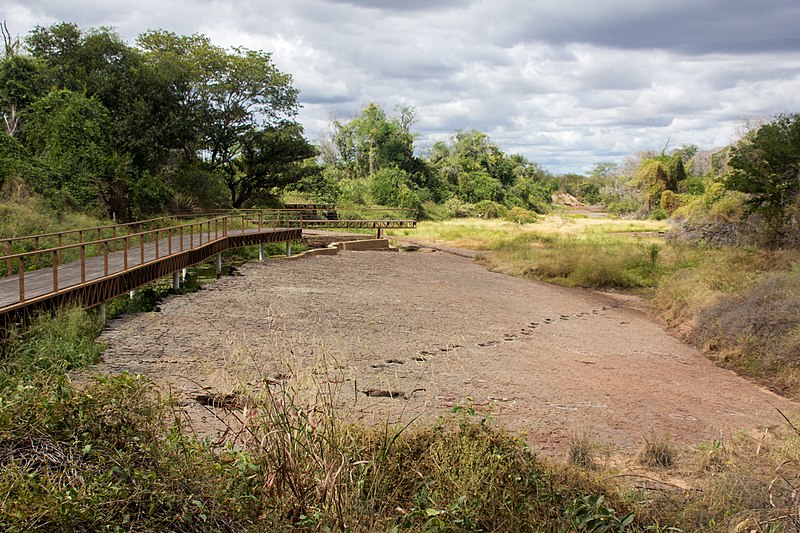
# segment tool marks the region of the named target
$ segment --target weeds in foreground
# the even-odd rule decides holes
[[[660,435],[653,431],[650,434],[644,437],[644,445],[639,456],[639,461],[646,466],[661,468],[667,468],[675,465],[677,457],[677,449],[670,439],[668,435]]]
[[[616,473],[597,466],[590,470],[540,459],[526,447],[526,441],[494,427],[488,417],[467,406],[429,427],[366,427],[338,420],[326,393],[310,397],[277,385],[243,397],[235,412],[242,424],[232,430],[230,445],[214,446],[187,433],[179,411],[163,401],[145,379],[128,375],[98,378],[79,387],[71,383],[65,370],[92,360],[93,317],[85,313],[66,312],[38,324],[44,339],[60,339],[57,350],[52,341],[28,344],[23,333],[15,333],[3,360],[8,370],[19,353],[31,359],[48,354],[72,354],[70,364],[54,362],[4,374],[0,398],[0,530],[123,530],[237,531],[290,530],[325,531],[673,531],[666,524],[687,531],[797,531],[796,517],[800,506],[800,432],[779,428],[704,445],[670,470],[670,476],[684,475],[692,485],[680,488],[667,484],[652,492],[631,491],[613,482]],[[674,456],[674,449],[651,454],[655,457]],[[81,333],[57,335],[62,328]],[[798,427],[787,418],[787,428]]]
[[[570,464],[583,469],[590,469],[596,466],[597,454],[599,446],[591,432],[584,429],[572,433],[569,440],[567,453]]]

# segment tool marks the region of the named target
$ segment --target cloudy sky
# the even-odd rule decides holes
[[[110,24],[131,44],[137,35],[149,29],[164,29],[183,34],[200,33],[210,36],[215,44],[271,51],[278,68],[293,75],[303,107],[300,118],[310,139],[320,135],[333,117],[348,118],[372,100],[391,113],[396,105],[408,104],[417,108],[419,145],[424,147],[463,128],[487,132],[505,151],[520,153],[553,172],[586,172],[598,161],[620,161],[637,151],[693,143],[704,149],[722,146],[736,139],[744,121],[800,110],[800,0],[296,0],[144,0],[122,2],[81,0],[3,0],[2,16],[12,33],[24,36],[33,26],[72,21],[84,28]]]

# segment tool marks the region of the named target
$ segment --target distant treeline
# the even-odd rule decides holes
[[[70,22],[35,28],[22,40],[12,39],[6,28],[4,53],[0,67],[0,105],[5,133],[0,139],[0,185],[21,184],[42,195],[55,209],[74,209],[100,216],[133,219],[174,209],[274,206],[284,198],[347,205],[379,205],[415,209],[420,217],[498,216],[513,208],[521,220],[550,210],[553,192],[568,192],[587,204],[601,204],[614,214],[659,218],[672,217],[688,228],[701,229],[705,239],[746,235],[771,245],[795,243],[800,183],[800,117],[788,113],[751,127],[735,144],[715,151],[700,151],[693,145],[636,154],[622,165],[600,161],[588,174],[555,176],[521,155],[505,153],[486,133],[464,129],[422,151],[415,144],[416,110],[409,106],[397,107],[391,115],[375,102],[367,105],[354,117],[333,120],[322,138],[309,142],[296,118],[300,103],[290,75],[277,69],[268,52],[218,47],[204,35],[183,36],[160,30],[145,32],[130,46],[111,28],[82,29]]]

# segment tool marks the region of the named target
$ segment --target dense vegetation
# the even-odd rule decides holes
[[[642,291],[674,329],[719,362],[790,396],[800,395],[799,274],[800,114],[786,114],[753,126],[733,145],[708,152],[691,145],[636,154],[622,165],[602,162],[586,175],[552,175],[523,156],[507,154],[482,131],[460,131],[424,150],[415,145],[415,109],[403,106],[390,114],[372,102],[354,117],[333,120],[326,135],[312,144],[296,121],[299,97],[289,74],[278,71],[267,52],[216,47],[207,37],[151,30],[130,46],[109,28],[85,29],[66,23],[34,29],[21,43],[7,38],[0,68],[0,110],[4,118],[0,149],[0,237],[95,225],[104,218],[131,219],[178,209],[271,206],[286,198],[330,202],[346,207],[378,205],[414,209],[420,217],[446,221],[421,225],[419,234],[484,250],[480,262],[502,272],[568,285]],[[798,435],[791,426],[754,440],[746,436],[701,445],[669,472],[692,479],[701,488],[643,493],[609,481],[618,471],[599,469],[592,437],[577,436],[569,449],[573,466],[554,466],[534,456],[520,440],[494,428],[467,404],[458,415],[432,427],[372,429],[344,424],[323,402],[306,406],[282,389],[248,399],[258,415],[247,438],[232,449],[197,441],[145,380],[130,376],[70,380],[71,372],[94,362],[100,349],[92,343],[98,327],[90,313],[72,309],[9,333],[0,358],[0,525],[4,529],[266,530],[500,530],[585,531],[664,530],[666,523],[694,531],[797,528]],[[554,193],[568,194],[629,220],[596,223],[558,212],[548,218]],[[653,463],[655,469],[675,463],[667,445]],[[310,409],[325,414],[316,429],[307,426]]]

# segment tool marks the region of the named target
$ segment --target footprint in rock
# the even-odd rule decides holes
[[[428,360],[426,357],[419,355],[421,356],[416,356],[412,358],[415,361],[420,362],[424,362]]]
[[[450,345],[449,344],[439,350],[444,352],[460,348],[463,346],[461,345],[456,344]]]
[[[499,343],[498,341],[490,340],[491,341],[487,341],[479,343],[478,344],[479,347],[493,347],[498,345]]]
[[[400,365],[404,364],[404,361],[397,359],[387,359],[385,362],[388,364]]]

